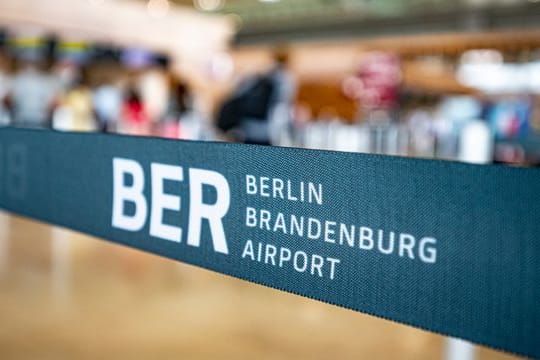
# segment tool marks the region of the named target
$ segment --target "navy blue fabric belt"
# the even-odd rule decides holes
[[[5,210],[107,239],[124,245],[314,299],[522,355],[540,358],[540,170],[348,153],[218,143],[181,141],[113,135],[83,134],[2,128],[0,132],[0,207]]]

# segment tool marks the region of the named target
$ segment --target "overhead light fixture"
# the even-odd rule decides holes
[[[203,11],[215,11],[220,10],[223,6],[225,1],[223,0],[194,0],[193,2],[195,7],[200,10]]]
[[[147,4],[147,10],[149,15],[154,18],[162,18],[166,16],[169,10],[170,5],[168,0],[149,0]]]
[[[229,13],[231,14],[227,14],[226,16],[232,23],[234,27],[237,31],[242,28],[243,24],[243,20],[241,16],[237,14],[233,13]]]

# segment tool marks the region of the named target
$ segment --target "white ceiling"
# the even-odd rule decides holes
[[[149,13],[146,3],[124,0],[105,1],[101,0],[0,0],[0,26],[6,26],[18,36],[32,36],[53,32],[64,38],[82,40],[102,41],[127,46],[142,46],[185,58],[201,57],[226,49],[234,33],[233,23],[226,16],[203,14],[188,7],[173,6],[168,9],[166,16],[160,17],[160,13]]]

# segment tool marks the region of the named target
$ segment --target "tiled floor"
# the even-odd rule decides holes
[[[139,252],[75,233],[0,213],[0,359],[72,359],[77,358],[100,359],[219,359],[228,358],[251,359],[437,359],[443,356],[445,339],[437,335],[256,285]],[[477,359],[509,359],[513,357],[492,350],[477,348]]]

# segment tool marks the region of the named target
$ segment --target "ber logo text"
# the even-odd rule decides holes
[[[223,218],[228,212],[230,205],[230,187],[224,176],[217,172],[209,170],[194,168],[184,169],[183,167],[158,163],[151,163],[150,167],[151,179],[151,193],[150,210],[144,193],[145,185],[145,178],[143,168],[140,163],[134,160],[122,158],[113,158],[113,191],[112,226],[122,230],[135,232],[143,229],[149,219],[149,232],[150,236],[173,242],[181,242],[183,229],[179,226],[164,223],[164,210],[182,212],[182,196],[178,194],[166,193],[164,189],[164,181],[184,182],[185,170],[189,175],[189,210],[187,236],[187,245],[196,247],[200,247],[203,218],[208,221],[214,250],[219,253],[229,254],[227,242],[223,224]],[[214,187],[216,194],[216,200],[212,204],[204,203],[203,198],[203,188],[206,186]],[[127,211],[127,203],[133,204],[134,211]],[[125,181],[127,177],[131,178],[130,182]]]
[[[332,280],[346,273],[343,269],[346,254],[352,254],[355,258],[367,256],[390,257],[427,264],[436,264],[438,239],[430,234],[420,234],[405,230],[370,226],[362,221],[318,216],[320,209],[324,209],[326,198],[323,183],[303,179],[294,181],[290,179],[246,174],[242,182],[247,204],[235,218],[236,226],[243,227],[245,239],[235,238],[235,244],[227,242],[223,220],[231,208],[231,191],[228,180],[220,173],[212,170],[151,162],[147,170],[137,160],[116,157],[112,159],[113,179],[112,227],[135,233],[147,228],[151,237],[178,243],[184,242],[189,246],[200,248],[203,234],[209,229],[211,245],[216,253],[229,255],[251,267],[258,266],[279,268],[288,274],[295,273],[323,279]]]

